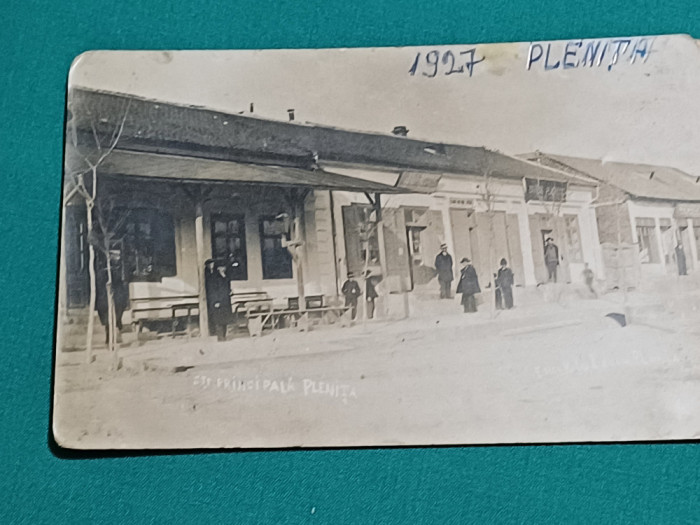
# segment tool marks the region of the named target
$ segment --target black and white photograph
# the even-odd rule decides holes
[[[664,35],[541,42],[381,48],[209,51],[89,51],[75,58],[67,82],[52,428],[60,447],[85,450],[337,447],[664,441],[700,438],[700,174],[700,47],[690,36]]]

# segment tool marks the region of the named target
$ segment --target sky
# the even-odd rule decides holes
[[[696,96],[700,79],[700,49],[694,40],[684,36],[660,36],[648,38],[581,40],[550,42],[355,49],[235,51],[93,51],[76,58],[69,76],[69,85],[127,93],[170,102],[192,104],[230,112],[248,112],[252,102],[256,116],[287,121],[287,110],[294,107],[296,120],[362,131],[388,132],[400,124],[409,128],[409,137],[431,141],[487,147],[512,155],[536,151],[624,162],[668,165],[700,177],[700,97]]]

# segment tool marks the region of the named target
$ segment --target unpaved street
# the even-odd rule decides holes
[[[551,304],[534,319],[514,310],[491,320],[487,311],[472,317],[456,314],[301,333],[285,330],[256,339],[244,338],[222,343],[196,341],[168,343],[132,351],[128,362],[148,365],[108,372],[106,359],[87,367],[76,358],[57,367],[56,386],[61,401],[54,418],[66,432],[57,438],[86,448],[259,447],[438,444],[512,442],[646,440],[700,436],[700,335],[696,332],[639,325],[621,327],[603,315],[610,305],[590,303],[587,309],[570,310]]]

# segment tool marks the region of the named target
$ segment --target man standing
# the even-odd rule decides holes
[[[507,260],[503,257],[500,262],[500,267],[497,274],[496,281],[497,290],[496,301],[496,305],[498,309],[503,309],[505,304],[505,308],[509,309],[513,308],[513,296],[512,287],[514,283],[514,276],[512,270],[507,265]]]
[[[459,282],[457,288],[457,293],[462,293],[462,298],[461,303],[463,306],[465,313],[472,313],[477,311],[475,294],[481,292],[476,271],[468,258],[463,258],[460,262],[462,267]]]
[[[367,270],[365,275],[366,283],[366,293],[365,295],[367,311],[367,319],[373,319],[375,310],[375,302],[378,297],[378,294],[376,288],[377,278],[372,274],[371,270]]]
[[[207,305],[209,316],[210,326],[212,326],[218,341],[226,341],[227,327],[233,320],[231,300],[231,290],[226,261],[217,261],[207,260],[206,265],[205,278]]]
[[[451,283],[454,277],[453,268],[453,260],[447,249],[447,244],[443,243],[441,246],[441,252],[436,256],[435,263],[435,268],[437,272],[438,281],[440,286],[440,299],[447,299],[451,298]]]
[[[675,254],[678,270],[679,275],[683,276],[687,275],[687,266],[686,257],[682,246],[680,243],[675,246]]]
[[[557,271],[559,264],[559,253],[557,245],[553,243],[553,238],[549,237],[545,240],[544,255],[545,263],[548,273],[548,282],[557,282]]]
[[[358,282],[354,279],[354,275],[352,272],[348,272],[347,279],[342,286],[341,291],[345,299],[345,306],[350,307],[352,320],[356,320],[358,299],[362,293]]]

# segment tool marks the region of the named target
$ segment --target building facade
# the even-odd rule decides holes
[[[600,239],[604,246],[631,245],[635,247],[637,271],[631,270],[638,284],[640,279],[679,274],[679,258],[684,259],[686,272],[697,271],[700,261],[700,180],[674,168],[641,164],[620,163],[536,153],[524,157],[570,174],[588,177],[598,185],[595,207]]]
[[[62,242],[60,305],[63,310],[84,310],[90,299],[89,268],[95,230],[108,239],[108,251],[117,253],[122,281],[128,284],[131,309],[168,317],[173,306],[198,301],[200,319],[206,311],[203,270],[207,259],[227,260],[233,294],[264,293],[281,308],[302,296],[322,296],[331,304],[341,303],[340,289],[348,273],[380,275],[387,303],[403,303],[395,296],[436,294],[434,258],[445,242],[455,261],[455,277],[461,257],[471,257],[485,287],[505,257],[514,271],[516,286],[533,286],[547,281],[544,259],[544,239],[553,236],[561,254],[560,282],[578,281],[586,262],[598,273],[604,272],[594,213],[595,183],[558,170],[482,148],[431,143],[388,134],[375,134],[237,115],[104,92],[73,90],[69,95],[69,112]],[[94,264],[101,265],[98,252]]]

